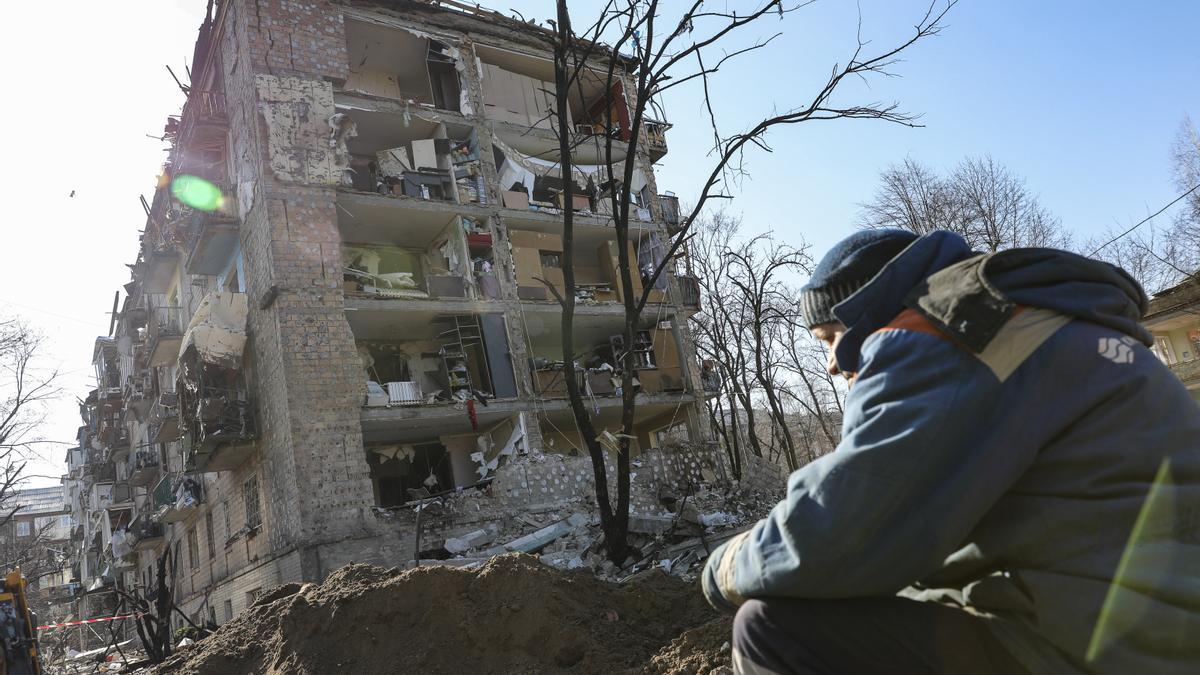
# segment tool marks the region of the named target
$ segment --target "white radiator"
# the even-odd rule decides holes
[[[421,403],[423,399],[419,384],[415,382],[386,382],[389,404],[408,404]]]

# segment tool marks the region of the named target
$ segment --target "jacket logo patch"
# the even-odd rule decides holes
[[[1119,364],[1131,364],[1134,360],[1134,352],[1129,342],[1137,342],[1128,337],[1121,338],[1105,337],[1099,339],[1099,347],[1098,352],[1102,357]]]

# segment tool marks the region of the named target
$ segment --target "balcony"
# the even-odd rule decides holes
[[[680,206],[678,197],[670,193],[666,193],[658,195],[659,204],[663,222],[667,225],[669,230],[673,233],[678,230],[680,223]]]
[[[114,463],[110,461],[108,462],[93,462],[85,465],[83,471],[83,476],[90,479],[94,483],[114,482],[116,473]]]
[[[650,120],[646,120],[643,125],[643,131],[649,155],[652,162],[657,162],[667,154],[668,148],[665,134],[671,125],[664,123]]]
[[[130,543],[134,551],[142,551],[151,549],[164,540],[164,527],[162,523],[151,520],[147,514],[141,513],[130,526],[128,533]]]
[[[135,453],[131,456],[128,484],[133,487],[145,487],[150,485],[159,472],[159,456],[154,452],[142,450]]]
[[[225,199],[225,203],[218,211],[207,212],[194,210],[181,222],[185,229],[187,239],[190,243],[184,265],[186,273],[204,275],[217,275],[222,271],[232,255],[239,241],[239,223],[235,214],[228,212],[227,208],[235,208],[232,189],[229,185],[217,185]]]
[[[132,488],[128,482],[117,482],[112,485],[111,500],[104,508],[114,511],[124,510],[132,507]]]
[[[140,277],[145,293],[166,293],[174,279],[179,260],[178,252],[174,249],[165,247],[157,248],[148,247],[143,258],[138,264],[141,273]]]
[[[123,391],[123,396],[129,409],[133,411],[139,420],[143,419],[153,402],[153,382],[148,372],[135,366],[138,372],[126,378]],[[141,343],[136,343],[134,349],[135,354],[141,351]],[[141,361],[135,357],[135,363]]]
[[[119,427],[112,427],[102,430],[99,439],[105,451],[105,457],[110,461],[114,462],[123,460],[127,454],[130,448],[130,438],[128,430],[123,426]]]
[[[211,472],[235,469],[255,450],[253,442],[257,435],[252,405],[242,369],[247,307],[245,293],[214,292],[206,296],[197,309],[181,350],[178,385],[180,425],[190,442],[185,454],[189,471]]]
[[[249,458],[255,449],[256,432],[253,411],[244,391],[239,389],[223,391],[215,388],[207,388],[203,396],[195,401],[195,416],[187,427],[193,441],[188,451],[188,469],[200,472],[216,472],[236,469]]]
[[[178,396],[176,392],[162,392],[150,410],[150,435],[152,442],[163,443],[174,441],[180,437],[180,428],[178,410]]]
[[[683,275],[678,275],[677,278],[681,292],[681,304],[685,307],[697,311],[701,310],[701,289],[699,279],[693,276]]]
[[[223,92],[192,89],[180,115],[176,146],[186,151],[204,150],[219,146],[223,150],[226,140],[229,121]]]
[[[81,584],[74,582],[50,587],[47,592],[49,603],[55,604],[72,601],[81,591]]]
[[[1170,369],[1187,387],[1191,388],[1200,387],[1200,358],[1187,361],[1179,362],[1169,365]]]
[[[160,307],[150,311],[147,327],[147,347],[146,352],[149,356],[149,366],[170,366],[178,360],[179,349],[183,338],[181,310],[177,307]]]
[[[153,505],[156,510],[155,519],[162,523],[173,523],[185,520],[194,513],[202,502],[202,495],[199,483],[194,479],[188,476],[181,477],[173,474],[168,474],[163,476],[153,491]]]

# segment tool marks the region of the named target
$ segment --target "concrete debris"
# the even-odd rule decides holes
[[[530,534],[504,544],[503,548],[508,552],[532,553],[540,550],[550,543],[564,536],[577,527],[584,525],[588,520],[587,516],[580,514],[574,514],[568,518],[554,523]]]
[[[443,546],[449,553],[457,555],[473,549],[485,546],[495,540],[497,533],[494,529],[480,529],[466,534],[459,537],[451,537],[446,540]]]

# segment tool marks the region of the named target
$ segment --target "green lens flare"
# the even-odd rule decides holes
[[[190,207],[207,212],[218,210],[224,204],[224,196],[216,185],[204,179],[194,176],[182,175],[174,178],[171,183],[171,193],[176,200]]]

